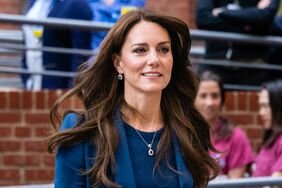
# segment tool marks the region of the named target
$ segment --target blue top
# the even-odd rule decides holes
[[[95,21],[103,22],[114,23],[118,20],[121,14],[121,11],[123,7],[131,6],[134,7],[144,7],[145,5],[145,1],[147,0],[115,0],[113,4],[114,5],[109,6],[105,5],[105,3],[101,0],[88,0],[88,2],[91,8],[93,13],[93,18],[91,18]],[[93,32],[92,41],[92,49],[97,49],[104,38],[108,32],[104,32],[100,31],[98,32]]]
[[[135,129],[131,126],[125,123],[124,125],[127,138],[128,142],[129,153],[132,160],[132,164],[135,177],[136,184],[138,188],[159,187],[164,188],[179,187],[177,174],[167,167],[167,165],[163,161],[156,170],[152,171],[155,165],[155,156],[148,156],[148,147],[137,133]],[[146,132],[138,131],[148,144],[151,143],[154,136],[154,132],[149,132],[151,133]],[[160,129],[156,134],[154,140],[152,149],[156,152],[158,143],[162,132]],[[169,161],[170,166],[176,169],[175,159],[172,152],[170,152]]]
[[[165,173],[163,177],[160,177],[156,169],[155,176],[157,182],[153,182],[152,171],[151,167],[153,163],[149,161],[147,162],[146,156],[143,156],[143,159],[140,159],[141,155],[137,156],[132,156],[133,151],[132,148],[132,138],[142,148],[140,141],[133,138],[130,135],[132,131],[126,131],[124,123],[121,119],[119,110],[117,111],[114,118],[114,122],[118,132],[119,138],[119,144],[115,154],[116,162],[116,174],[113,180],[124,188],[135,188],[144,186],[148,187],[139,183],[145,179],[141,180],[139,176],[141,176],[155,185],[153,187],[161,187],[160,185],[154,184],[160,181],[164,181],[165,177],[168,182],[166,175],[172,175],[174,174],[165,167],[166,166],[161,164],[161,173]],[[57,152],[55,166],[55,188],[91,188],[90,177],[82,175],[82,170],[89,169],[93,166],[95,154],[95,149],[94,145],[87,141],[82,141],[70,147],[60,147]],[[176,139],[174,137],[172,141],[173,149],[172,156],[170,161],[172,166],[179,172],[182,174],[176,174],[177,180],[173,175],[171,178],[167,184],[161,184],[165,187],[193,188],[194,184],[193,179],[186,165]],[[62,126],[62,131],[74,127],[77,122],[77,117],[73,112],[65,117]],[[143,169],[135,169],[140,167],[141,162],[143,162],[144,168]],[[144,148],[146,154],[148,148]],[[147,163],[147,167],[145,167],[144,163]],[[144,153],[141,148],[140,152]],[[147,181],[142,183],[148,183]],[[105,187],[104,185],[99,187]],[[149,176],[151,177],[144,177]]]

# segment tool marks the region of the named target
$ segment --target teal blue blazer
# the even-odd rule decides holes
[[[90,178],[81,174],[85,169],[89,169],[93,166],[95,154],[95,150],[94,145],[86,141],[83,141],[73,146],[69,147],[60,147],[57,152],[56,156],[55,167],[55,188],[91,188]],[[122,186],[122,188],[133,188],[137,187],[135,181],[135,179],[127,142],[127,137],[123,126],[123,122],[120,115],[120,112],[116,112],[114,119],[115,125],[117,128],[119,136],[119,144],[116,153],[116,174],[114,178],[115,182]],[[182,172],[178,176],[179,180],[179,184],[180,188],[194,188],[194,183],[193,179],[189,170],[186,166],[176,138],[173,138],[173,145],[175,153],[175,158],[177,171]],[[73,128],[76,124],[78,120],[76,114],[72,113],[66,116],[63,121],[61,129],[63,130]],[[105,187],[104,185],[99,188]]]

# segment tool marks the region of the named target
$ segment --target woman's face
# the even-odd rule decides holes
[[[265,129],[269,129],[271,126],[272,118],[272,114],[271,109],[269,103],[269,94],[267,90],[265,89],[264,89],[260,92],[259,97],[259,114],[263,123],[263,125]]]
[[[173,58],[171,48],[171,43],[169,35],[167,31],[159,25],[152,22],[142,21],[137,24],[130,30],[122,47],[120,56],[118,55],[114,55],[114,64],[116,68],[119,73],[124,75],[124,81],[125,95],[129,94],[134,95],[140,93],[145,94],[152,93],[156,93],[160,94],[163,89],[167,86],[170,81],[173,63]]]
[[[195,102],[195,104],[197,108],[201,113],[207,121],[211,123],[216,120],[216,119],[219,115],[221,111],[221,104],[222,100],[220,92],[220,88],[217,82],[211,80],[209,81],[201,81],[199,85],[199,89]]]

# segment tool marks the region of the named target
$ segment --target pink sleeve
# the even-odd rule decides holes
[[[271,171],[272,173],[277,172],[281,172],[282,170],[282,136],[280,136],[276,142],[274,148],[275,152],[274,150],[275,156],[275,161],[272,167]]]
[[[250,144],[248,139],[245,134],[240,128],[236,127],[233,131],[229,153],[226,160],[227,164],[228,170],[232,170],[232,169],[244,166],[252,162],[254,158],[251,145]]]

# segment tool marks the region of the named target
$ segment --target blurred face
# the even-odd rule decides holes
[[[214,81],[201,81],[199,86],[199,90],[195,101],[195,104],[197,108],[205,118],[207,121],[211,123],[216,120],[216,119],[219,115],[221,110],[221,103],[222,99],[221,98],[219,85]]]
[[[267,129],[269,129],[271,126],[272,118],[272,114],[271,109],[269,103],[269,94],[267,90],[265,89],[264,89],[260,92],[259,97],[259,114],[262,120],[264,128]]]
[[[134,95],[138,93],[146,94],[151,93],[156,93],[160,94],[163,89],[167,86],[170,81],[173,63],[173,59],[171,49],[171,42],[167,31],[159,25],[155,23],[151,22],[142,21],[135,25],[129,32],[127,36],[124,44],[121,50],[121,55],[114,55],[114,64],[118,72],[124,76],[125,97],[127,94]]]

